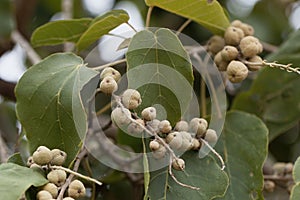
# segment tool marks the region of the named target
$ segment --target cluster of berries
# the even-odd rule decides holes
[[[141,117],[137,117],[136,114],[132,114],[130,110],[138,108],[142,101],[140,93],[134,89],[126,89],[121,96],[121,102],[123,106],[118,106],[112,110],[111,116],[113,123],[117,125],[118,127],[127,128],[127,133],[132,134],[142,134],[146,129],[158,136],[175,152],[184,152],[188,150],[199,150],[201,146],[201,140],[203,139],[211,144],[216,142],[218,138],[216,131],[208,128],[208,122],[202,118],[193,118],[189,123],[183,120],[176,123],[175,127],[173,128],[168,120],[157,120],[157,112],[155,107],[146,107],[141,112]],[[155,159],[160,159],[165,157],[168,150],[164,144],[162,144],[161,140],[154,139],[148,143]],[[185,164],[183,159],[175,159],[172,165],[174,169],[183,170]]]
[[[37,200],[54,200],[58,195],[61,187],[65,182],[67,178],[67,175],[65,171],[60,169],[52,169],[51,166],[59,166],[63,165],[66,159],[67,155],[65,152],[59,149],[54,149],[50,150],[50,149],[44,146],[39,146],[33,154],[33,155],[28,158],[27,162],[27,166],[31,168],[37,168],[41,169],[47,173],[47,178],[49,182],[40,188],[39,192],[37,194]],[[66,197],[62,200],[73,200],[77,198],[85,196],[85,189],[84,184],[78,180],[74,180],[69,184],[67,194],[68,192],[68,197]]]
[[[231,24],[225,31],[224,37],[219,36],[215,35],[210,38],[207,45],[207,49],[214,57],[214,61],[218,67],[219,71],[226,71],[229,80],[233,83],[238,83],[244,80],[248,75],[248,71],[256,71],[261,68],[262,58],[258,55],[263,51],[263,47],[258,38],[254,37],[254,31],[253,27],[238,20],[234,20]],[[245,65],[243,61],[248,61]]]

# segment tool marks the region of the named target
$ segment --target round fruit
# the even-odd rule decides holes
[[[142,119],[141,121],[137,119],[137,120],[134,121],[136,122],[132,122],[128,125],[127,130],[129,133],[134,134],[139,134],[143,132],[144,130],[142,126],[144,126],[144,122]]]
[[[48,173],[47,178],[51,184],[52,183],[53,183],[57,186],[62,186],[64,183],[66,179],[67,175],[65,171],[63,170],[58,169],[54,170]]]
[[[214,61],[217,66],[218,70],[221,71],[226,71],[228,65],[228,61],[225,61],[222,57],[221,52],[218,52],[214,58]]]
[[[111,113],[111,118],[114,123],[118,126],[123,126],[127,125],[131,123],[131,113],[128,109],[119,107],[116,107]]]
[[[183,141],[182,134],[179,132],[172,132],[168,134],[166,138],[166,141],[172,149],[177,150],[179,150],[181,147],[183,143]]]
[[[37,196],[37,200],[49,200],[53,199],[51,194],[47,191],[43,190],[42,190],[38,192],[36,198]]]
[[[189,127],[188,122],[182,120],[178,122],[177,122],[174,128],[174,130],[179,131],[188,131],[189,129]]]
[[[33,157],[31,155],[27,160],[27,166],[30,167],[33,163],[34,165]]]
[[[157,134],[158,132],[159,134],[160,129],[159,131],[159,127],[160,121],[156,119],[154,119],[154,120],[146,122],[146,125],[149,126],[150,131],[152,131]]]
[[[263,47],[262,45],[256,37],[250,36],[245,36],[240,42],[239,46],[244,57],[248,58],[253,57],[258,54],[262,52],[263,51]]]
[[[192,145],[193,145],[192,149],[195,150],[199,150],[201,146],[201,143],[198,139],[194,138],[192,140]]]
[[[254,35],[254,30],[252,26],[248,24],[244,23],[243,23],[239,20],[235,20],[231,23],[231,27],[232,26],[242,29],[242,32],[243,30],[245,36],[250,36]]]
[[[172,167],[176,170],[183,171],[185,167],[185,161],[183,159],[179,158],[180,159],[175,159],[172,163]]]
[[[225,42],[227,45],[231,45],[235,46],[239,45],[239,44],[241,40],[244,36],[244,32],[239,28],[238,28],[231,26],[227,28],[224,35]]]
[[[274,182],[269,180],[266,180],[264,183],[264,190],[268,192],[273,192],[275,188],[275,186],[276,186]]]
[[[134,89],[129,89],[125,90],[122,96],[122,102],[125,107],[129,109],[134,109],[138,107],[142,102],[140,93],[136,90]]]
[[[44,165],[49,164],[52,159],[51,151],[46,147],[44,146],[40,146],[40,148],[39,146],[35,152],[34,152],[32,156],[34,163],[38,164],[39,165]]]
[[[210,52],[215,55],[216,54],[220,51],[222,50],[225,45],[225,43],[224,38],[223,38],[219,36],[216,35],[212,36],[209,40],[207,44],[207,48],[208,52]]]
[[[227,45],[227,46],[224,47],[221,51],[221,55],[223,60],[228,61],[228,62],[233,60],[236,59],[239,53],[236,47]]]
[[[207,129],[207,131],[206,131],[204,139],[209,143],[213,143],[217,142],[218,137],[216,131],[212,129]]]
[[[56,198],[58,194],[58,189],[56,185],[52,183],[46,183],[48,184],[44,185],[42,189],[49,192],[51,194],[52,198]]]
[[[52,159],[50,163],[52,165],[59,165],[59,166],[63,165],[66,159],[67,155],[64,151],[62,151],[59,149],[52,149],[51,151]]]
[[[106,68],[101,72],[100,77],[102,79],[106,78],[104,77],[110,76],[117,82],[121,77],[121,76],[120,72],[115,69],[111,67],[108,67]]]
[[[180,131],[182,132],[178,132],[181,134],[182,138],[182,144],[180,148],[180,151],[185,151],[189,150],[193,148],[193,142],[192,138],[193,139],[190,133],[185,131]]]
[[[172,130],[172,126],[171,126],[169,121],[167,120],[162,120],[161,122],[160,120],[159,127],[160,132],[164,133],[168,133]]]
[[[117,90],[118,88],[118,87],[117,83],[113,77],[109,76],[105,77],[100,83],[100,91],[106,94],[111,94]]]
[[[190,122],[189,124],[189,128],[191,132],[195,133],[198,136],[196,137],[200,137],[204,136],[205,133],[208,126],[208,125],[207,121],[203,118],[193,118]]]
[[[82,182],[78,180],[75,180],[71,182],[68,189],[68,193],[69,197],[75,198],[84,197],[86,192],[85,186],[84,186]]]
[[[263,61],[261,57],[256,55],[255,56],[250,58],[251,59],[248,59],[249,62],[254,63],[259,63],[256,65],[248,64],[247,66],[250,71],[256,71],[262,68],[262,65],[261,65]],[[261,63],[260,65],[258,64]]]
[[[149,148],[153,151],[155,151],[159,149],[160,147],[159,141],[158,143],[156,140],[154,140],[149,143]]]
[[[244,80],[248,75],[248,69],[243,63],[239,61],[234,61],[234,60],[229,63],[226,73],[227,71],[228,79],[233,83],[238,83]]]
[[[148,107],[144,109],[141,113],[142,118],[145,120],[150,121],[155,119],[156,117],[156,109],[153,107]]]
[[[160,146],[157,150],[153,151],[152,152],[154,158],[157,159],[163,159],[161,158],[165,157],[167,151],[165,147],[161,145]]]

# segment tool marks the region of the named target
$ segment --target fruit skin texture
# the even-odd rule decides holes
[[[51,200],[52,198],[52,196],[48,191],[42,190],[38,192],[36,198],[37,196],[37,200]]]
[[[48,184],[44,185],[42,189],[49,192],[53,198],[56,198],[58,194],[58,189],[56,185],[52,183],[46,183]]]
[[[158,141],[153,140],[153,142],[152,140],[149,144],[149,148],[153,151],[155,151],[159,149],[160,147],[160,145]]]
[[[142,118],[147,121],[150,121],[155,119],[156,117],[156,109],[153,107],[148,107],[144,109],[141,113]]]
[[[223,60],[228,61],[228,62],[233,60],[236,59],[239,53],[236,47],[227,45],[227,46],[224,47],[221,51],[221,55],[223,59]]]
[[[63,165],[67,157],[67,154],[63,151],[62,151],[59,149],[52,149],[51,151],[52,159],[50,163],[52,165],[56,165],[60,166]]]
[[[256,63],[262,63],[263,61],[261,57],[256,55],[255,56],[250,58],[251,59],[248,59],[249,62]],[[249,65],[251,64],[247,65],[248,69],[251,71],[256,71],[262,68],[262,66],[260,65]]]
[[[189,128],[192,133],[196,133],[197,137],[201,137],[204,136],[205,133],[208,126],[208,125],[207,121],[203,118],[194,118],[190,121],[189,126]]]
[[[50,149],[48,149],[48,148],[44,146],[40,146],[40,148],[39,146],[35,152],[34,152],[32,156],[34,163],[38,164],[39,165],[44,165],[49,164],[52,159],[52,157]]]
[[[132,122],[128,125],[127,130],[129,133],[134,134],[139,134],[143,132],[145,130],[138,124],[142,124],[140,125],[144,126],[144,121],[139,119],[138,119],[136,120],[134,121],[136,122]]]
[[[174,130],[179,131],[188,131],[189,129],[189,127],[188,122],[182,120],[182,121],[177,122],[174,128]]]
[[[254,29],[251,25],[244,23],[239,20],[234,20],[233,22],[232,20],[231,26],[233,26],[239,28],[243,30],[245,36],[250,36],[254,35]]]
[[[172,132],[168,134],[166,138],[166,141],[173,150],[180,150],[181,146],[182,146],[183,142],[182,134],[179,132]]]
[[[207,44],[207,51],[212,53],[214,55],[218,53],[218,52],[222,50],[225,45],[225,43],[224,38],[223,38],[219,36],[215,35],[213,36],[209,39],[209,40]]]
[[[75,198],[75,199],[80,197],[84,197],[86,193],[86,191],[85,187],[81,181],[77,180],[73,180],[70,184],[68,189],[68,193],[69,197]]]
[[[159,130],[163,133],[168,133],[172,130],[172,126],[171,126],[169,121],[167,120],[162,120],[159,124]]]
[[[207,131],[206,131],[204,139],[209,143],[213,143],[217,142],[218,138],[218,137],[215,130],[211,129],[207,129]]]
[[[121,126],[125,126],[131,123],[131,113],[128,109],[119,107],[116,107],[111,113],[111,117],[112,121],[116,124],[114,125]]]
[[[231,61],[229,64],[226,72],[227,72],[228,79],[233,83],[238,83],[244,80],[248,75],[248,69],[242,62],[238,61]]]
[[[227,28],[224,35],[225,42],[227,45],[231,45],[235,46],[239,45],[240,42],[244,36],[244,32],[239,28],[231,26]]]
[[[121,76],[120,72],[115,69],[111,67],[108,67],[106,68],[102,71],[100,75],[100,79],[104,79],[105,77],[110,76],[117,82],[118,82],[121,77]]]
[[[263,47],[262,45],[256,37],[250,36],[245,36],[240,42],[239,46],[244,57],[248,58],[253,57],[258,54],[262,52],[263,51]]]
[[[110,76],[108,76],[104,78],[100,83],[100,91],[106,94],[111,94],[117,90],[118,88],[118,86],[114,78]]]
[[[174,160],[172,163],[172,167],[176,170],[183,171],[185,167],[185,161],[182,159],[181,158]]]
[[[63,200],[74,200],[74,198],[70,197],[67,197],[63,198]]]
[[[124,91],[122,95],[122,102],[125,107],[129,109],[134,109],[138,107],[142,102],[140,93],[137,90],[133,89],[128,89]]]
[[[214,58],[214,61],[217,66],[218,70],[221,71],[226,71],[227,67],[229,62],[224,60],[221,54],[221,52],[218,52]]]
[[[59,169],[55,169],[57,170],[54,170],[48,173],[47,178],[48,179],[50,183],[54,183],[58,187],[63,185],[66,179],[67,175],[65,171]]]

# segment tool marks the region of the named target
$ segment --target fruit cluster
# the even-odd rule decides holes
[[[160,138],[158,139],[154,137],[150,142],[149,145],[155,159],[160,159],[165,157],[168,150],[166,147],[167,144],[174,152],[180,152],[182,153],[188,150],[200,150],[202,138],[209,143],[215,143],[218,138],[216,131],[208,128],[208,122],[202,118],[194,118],[189,122],[182,120],[176,123],[175,127],[173,128],[168,120],[159,120],[156,118],[157,114],[155,107],[150,107],[144,108],[141,113],[139,118],[136,114],[132,114],[130,110],[138,108],[142,101],[140,93],[136,90],[132,89],[126,89],[120,97],[122,106],[118,106],[114,108],[111,114],[111,118],[114,124],[121,128],[127,128],[127,133],[132,135],[137,134],[142,134],[145,130],[149,131]],[[180,170],[184,170],[184,160],[180,159],[175,159],[172,165],[174,169]],[[164,141],[164,144],[161,142]]]
[[[67,174],[64,170],[60,169],[52,169],[51,166],[60,166],[64,164],[67,156],[65,152],[59,149],[54,149],[50,150],[50,149],[44,146],[39,146],[33,154],[33,155],[28,158],[27,162],[27,166],[31,168],[37,168],[41,169],[47,173],[47,178],[49,182],[40,188],[39,192],[37,194],[37,200],[51,200],[56,199],[58,195],[61,187],[65,182],[67,178]],[[77,198],[85,196],[85,188],[82,182],[78,180],[74,180],[69,184],[68,191],[68,197],[65,197],[64,200],[73,200]]]
[[[234,20],[231,24],[225,31],[224,37],[219,36],[215,35],[210,38],[207,45],[207,49],[212,55],[217,66],[220,71],[226,71],[229,80],[233,83],[238,83],[244,80],[248,75],[248,71],[255,71],[261,68],[262,58],[258,55],[263,51],[263,47],[259,40],[254,36],[254,31],[253,27],[238,20]]]
[[[118,88],[117,82],[120,80],[121,76],[120,72],[111,67],[107,67],[101,72],[100,77],[101,80],[100,85],[100,91],[106,94],[111,94],[117,90]]]

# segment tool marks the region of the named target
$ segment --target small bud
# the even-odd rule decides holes
[[[110,76],[117,82],[118,82],[118,81],[121,77],[121,76],[120,72],[115,69],[111,67],[108,67],[106,68],[102,71],[100,75],[100,79],[102,79],[102,81],[105,77]]]
[[[110,76],[108,76],[104,78],[100,83],[100,91],[106,94],[111,94],[117,90],[118,88],[118,86],[114,78]]]
[[[154,120],[156,117],[156,109],[153,107],[148,107],[144,109],[141,113],[143,119],[149,121]]]
[[[227,75],[229,80],[233,83],[237,83],[241,82],[245,79],[247,78],[248,74],[248,69],[242,62],[233,60],[233,61],[230,62],[227,68]]]
[[[138,107],[142,102],[140,93],[136,90],[134,89],[129,89],[125,90],[122,96],[122,102],[125,107],[129,109],[134,109]]]

